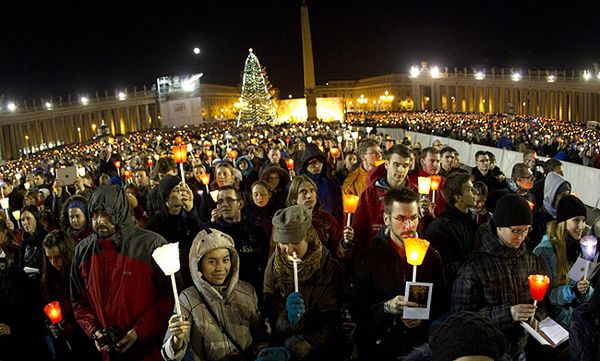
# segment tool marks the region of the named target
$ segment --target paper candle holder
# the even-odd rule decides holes
[[[582,253],[583,258],[589,261],[593,261],[596,253],[598,240],[592,235],[588,235],[581,238],[580,242]]]
[[[172,275],[180,269],[179,252],[178,242],[174,243],[170,243],[157,248],[153,251],[152,256],[163,272],[167,275]]]
[[[341,154],[340,150],[336,147],[332,147],[331,149],[330,147],[330,152],[331,156],[335,159],[339,158]]]
[[[5,210],[8,209],[9,209],[9,198],[3,198],[1,199],[0,200],[0,207]]]
[[[359,199],[359,197],[355,195],[348,194],[344,194],[343,197],[343,212],[352,214],[356,212],[357,206]]]
[[[16,210],[12,212],[13,217],[18,221],[20,220],[21,214],[20,210]]]
[[[292,159],[288,159],[287,158],[286,163],[288,170],[293,170],[294,168],[294,160]]]
[[[63,318],[59,302],[58,301],[54,301],[49,303],[44,307],[44,311],[45,313],[52,323],[57,323],[61,322]]]
[[[422,195],[427,195],[430,193],[431,185],[431,178],[427,177],[420,177],[422,176],[418,177],[418,193]]]
[[[532,298],[535,301],[542,301],[544,298],[549,285],[550,281],[549,277],[545,275],[529,275],[528,278],[529,285]]]
[[[177,146],[173,146],[172,148],[174,161],[177,163],[185,163],[187,160],[187,146],[185,145],[179,145]]]
[[[203,185],[207,186],[209,184],[210,180],[210,174],[206,173],[202,174],[201,173],[200,178],[201,180]]]
[[[430,182],[430,186],[431,190],[435,191],[438,190],[441,183],[441,176],[437,175],[435,175],[428,177],[432,180]]]
[[[403,240],[405,248],[406,256],[408,263],[414,266],[418,266],[422,264],[425,256],[427,252],[430,242],[426,240],[418,238],[407,238]]]

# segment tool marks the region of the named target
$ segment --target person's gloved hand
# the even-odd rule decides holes
[[[305,305],[302,297],[299,292],[294,292],[289,294],[286,302],[286,306],[288,321],[291,325],[296,326],[301,321],[302,316],[305,312]]]
[[[267,347],[261,351],[256,360],[257,361],[288,361],[290,358],[290,353],[286,347]]]

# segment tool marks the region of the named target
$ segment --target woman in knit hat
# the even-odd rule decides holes
[[[88,204],[87,200],[83,196],[75,195],[67,199],[62,208],[60,220],[60,227],[74,240],[76,244],[88,236],[92,233],[91,223],[87,208]]]
[[[567,329],[569,326],[572,312],[580,304],[589,301],[593,291],[588,280],[572,280],[568,278],[568,272],[579,256],[580,252],[580,246],[579,242],[583,235],[586,225],[587,211],[582,201],[574,195],[568,195],[561,198],[557,206],[556,219],[548,224],[547,233],[533,252],[540,258],[550,275],[551,284],[548,291],[548,298],[551,304],[549,316]]]

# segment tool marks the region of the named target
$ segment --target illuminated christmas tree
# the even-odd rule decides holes
[[[274,122],[278,119],[276,111],[277,107],[275,100],[269,90],[270,86],[266,72],[261,66],[258,59],[251,48],[249,54],[246,60],[242,78],[242,88],[240,102],[240,110],[238,116],[238,126],[242,123]]]

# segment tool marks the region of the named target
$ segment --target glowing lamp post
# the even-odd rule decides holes
[[[49,320],[54,324],[61,330],[63,329],[60,323],[63,319],[62,312],[58,301],[54,301],[49,303],[44,307],[44,311]],[[73,350],[68,340],[64,340],[69,350]]]
[[[351,215],[356,212],[357,206],[359,200],[358,196],[348,194],[344,194],[343,197],[343,209],[346,214],[347,212],[347,227],[350,227],[351,223]]]
[[[179,251],[178,242],[174,243],[170,243],[157,248],[153,251],[152,256],[163,272],[171,278],[171,283],[178,315],[182,315],[175,279],[175,273],[180,270]]]
[[[185,175],[184,168],[183,164],[187,161],[187,146],[185,145],[179,145],[177,146],[173,146],[172,149],[174,156],[174,158],[175,162],[179,164],[183,183],[185,186]]]
[[[114,165],[117,170],[118,175],[120,178],[121,174],[120,170],[121,166],[121,162],[120,160],[116,160],[114,163]]]
[[[593,261],[596,253],[598,240],[592,235],[589,235],[581,238],[580,242],[582,253],[583,258],[588,261]],[[589,269],[589,262],[586,262],[585,266],[583,279],[586,280]]]
[[[437,175],[435,175],[428,177],[431,179],[430,182],[430,187],[433,192],[432,193],[432,202],[435,203],[435,196],[436,192],[439,188],[441,181],[441,176]]]
[[[418,177],[418,193],[422,195],[426,196],[429,194],[431,187],[431,178],[427,177]]]
[[[423,261],[429,246],[429,241],[423,239],[417,238],[407,238],[403,240],[406,254],[407,262],[413,266],[412,282],[416,282],[417,266],[421,265]]]
[[[206,187],[206,190],[208,194],[209,192],[209,187],[208,187],[210,180],[210,174],[206,173],[200,175],[200,178],[202,182]]]

